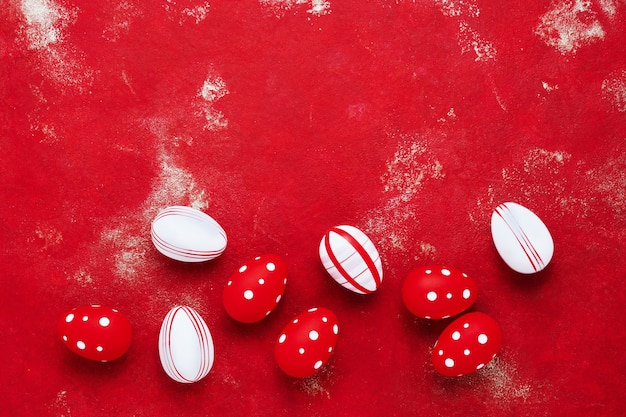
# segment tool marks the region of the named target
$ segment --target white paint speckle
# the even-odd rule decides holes
[[[553,4],[552,8],[539,18],[540,20],[534,31],[547,45],[553,47],[563,55],[570,54],[575,54],[580,47],[587,45],[604,38],[605,33],[598,19],[590,0],[563,0]]]

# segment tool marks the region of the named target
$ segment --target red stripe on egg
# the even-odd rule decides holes
[[[502,219],[513,234],[530,263],[535,272],[541,270],[545,265],[539,253],[535,248],[523,229],[516,219],[510,208],[505,204],[501,204],[496,208],[496,212]]]
[[[367,294],[373,292],[360,284],[342,267],[342,262],[344,262],[357,252],[370,268],[371,259],[366,251],[362,247],[359,242],[348,233],[341,229],[335,227],[328,231],[325,237],[325,247],[328,255],[333,264],[344,279],[358,290]],[[336,233],[350,243],[350,245],[356,250],[352,254],[341,261],[338,260],[333,251],[330,242],[330,235],[331,231]],[[377,271],[374,264],[374,268],[377,276]]]

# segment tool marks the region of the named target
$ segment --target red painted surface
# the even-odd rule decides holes
[[[91,0],[6,0],[0,10],[0,159],[1,163],[0,355],[3,359],[1,416],[348,415],[614,416],[624,414],[624,343],[626,204],[626,63],[625,36],[626,4],[618,0],[562,0],[514,3],[491,0],[353,1]],[[496,362],[459,380],[439,376],[430,362],[431,347],[447,323],[414,318],[401,303],[401,282],[412,269],[434,263],[458,268],[476,279],[479,294],[472,309],[492,316],[502,328],[503,344]],[[157,334],[165,314],[177,303],[194,307],[206,321],[215,341],[215,364],[207,378],[191,386],[175,383],[160,369]],[[228,247],[220,258],[191,266],[168,260],[150,242],[150,222],[161,207],[193,204],[217,220],[228,233]],[[534,276],[519,276],[507,268],[490,241],[489,221],[493,208],[505,201],[519,202],[542,218],[555,240],[555,254],[548,268]],[[273,362],[274,341],[287,322],[300,312],[317,305],[333,310],[342,328],[331,360],[312,378],[300,380],[287,377]],[[56,321],[71,308],[89,304],[107,305],[123,311],[133,325],[133,345],[121,359],[105,364],[88,361],[70,352],[56,336]],[[280,304],[267,319],[249,326],[232,320],[222,307],[221,294],[227,278],[245,261],[263,253],[277,253],[287,264],[290,279]],[[362,297],[337,286],[321,265],[316,251],[323,233],[335,224],[353,224],[372,238],[383,260],[384,282],[377,292]]]

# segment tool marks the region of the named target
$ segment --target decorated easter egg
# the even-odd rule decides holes
[[[184,262],[203,262],[216,258],[224,252],[227,244],[227,237],[223,228],[211,217],[203,212],[190,207],[182,206],[171,206],[159,212],[151,224],[151,238],[156,249],[169,258]]]
[[[280,256],[272,254],[266,254],[249,261],[239,268],[229,279],[224,288],[222,298],[225,309],[232,318],[243,323],[251,323],[260,321],[268,315],[277,306],[283,295],[287,281],[287,266]]]
[[[308,377],[318,372],[328,361],[336,345],[339,329],[337,319],[333,312],[325,308],[313,308],[300,314],[284,327],[276,341],[274,351],[276,363],[288,375],[299,378]]]
[[[469,374],[482,368],[494,358],[501,348],[502,338],[500,327],[494,319],[482,312],[471,312],[459,317],[447,326],[441,334],[435,344],[432,351],[432,362],[436,371],[445,376],[460,376]]]
[[[186,306],[176,306],[169,311],[162,324],[159,337],[159,355],[162,366],[167,375],[175,381],[183,383],[194,383],[205,377],[212,368],[214,360],[214,346],[211,334],[207,325],[200,315],[193,308]]]
[[[498,206],[491,215],[491,231],[494,244],[499,254],[507,265],[518,273],[531,274],[543,270],[551,260],[554,252],[554,245],[552,237],[547,227],[537,215],[528,209],[516,203],[506,202]]]
[[[405,278],[402,288],[402,297],[404,304],[411,313],[419,317],[429,319],[442,319],[456,315],[464,311],[472,305],[476,299],[477,289],[476,282],[466,274],[454,268],[438,266],[426,266],[415,269]]]
[[[86,305],[74,309],[63,315],[58,321],[57,332],[64,344],[73,352],[88,359],[104,362],[115,360],[123,355],[130,347],[132,336],[131,324],[125,316],[114,308],[97,305]]]
[[[360,230],[352,226],[342,225],[331,228],[326,233],[319,244],[319,256],[323,265],[332,278],[343,287],[360,294],[367,294],[376,291],[382,283],[383,275],[381,257],[371,240]]]

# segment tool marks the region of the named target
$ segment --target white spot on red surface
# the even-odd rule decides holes
[[[539,18],[539,22],[535,29],[535,34],[539,36],[547,45],[553,47],[563,55],[570,54],[575,54],[579,48],[590,44],[604,38],[605,33],[590,0],[578,0],[568,1],[564,0],[552,4],[552,8]]]

